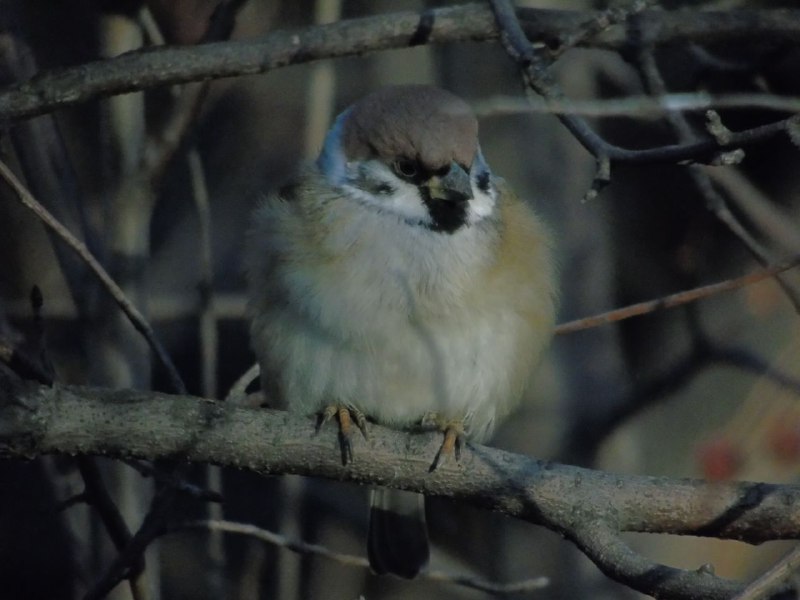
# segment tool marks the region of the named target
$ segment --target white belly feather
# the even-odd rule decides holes
[[[522,323],[511,315],[489,315],[469,323],[439,322],[432,324],[392,322],[381,335],[365,339],[341,340],[309,327],[295,315],[287,313],[276,319],[269,317],[264,326],[269,332],[271,362],[278,367],[274,372],[279,379],[285,403],[291,410],[311,414],[334,402],[353,404],[380,423],[395,426],[411,426],[432,410],[449,419],[464,419],[467,430],[472,437],[482,439],[488,435],[496,419],[506,415],[513,393],[508,376],[508,366],[512,364]]]
[[[252,333],[255,348],[266,377],[273,377],[279,405],[309,415],[332,403],[353,404],[375,421],[392,426],[409,426],[419,422],[426,413],[435,412],[448,419],[464,419],[466,431],[474,440],[487,438],[495,422],[507,414],[521,393],[519,370],[529,368],[543,342],[546,327],[539,332],[507,302],[508,290],[499,294],[477,287],[475,275],[493,263],[497,235],[496,224],[468,227],[450,235],[413,227],[367,211],[342,209],[333,235],[312,240],[296,233],[302,226],[292,208],[279,203],[266,203],[258,218],[263,226],[256,251],[275,255],[262,292],[254,297]],[[547,304],[544,319],[550,318]],[[292,230],[293,236],[280,235]]]

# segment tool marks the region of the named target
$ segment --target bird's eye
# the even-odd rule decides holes
[[[418,173],[418,167],[415,161],[408,159],[399,159],[394,162],[393,167],[394,172],[399,176],[408,179],[414,178]]]

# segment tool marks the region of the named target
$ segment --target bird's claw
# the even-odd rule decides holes
[[[435,413],[427,413],[422,420],[422,426],[435,428],[444,434],[444,438],[442,443],[433,460],[428,472],[433,472],[442,464],[452,456],[457,463],[461,459],[461,449],[463,445],[465,436],[463,421],[459,420],[450,420],[444,419]]]
[[[366,418],[363,412],[357,408],[351,405],[334,404],[325,407],[318,415],[318,420],[316,428],[317,434],[323,425],[329,421],[335,416],[339,426],[339,430],[338,434],[341,453],[342,464],[346,465],[353,460],[352,442],[353,428],[353,422],[355,422],[355,426],[360,430],[365,440],[369,440],[366,425]]]

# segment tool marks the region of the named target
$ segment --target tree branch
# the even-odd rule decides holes
[[[290,31],[276,31],[256,39],[204,44],[191,47],[168,47],[128,53],[115,58],[42,73],[28,81],[0,90],[0,123],[30,117],[93,99],[160,86],[267,72],[282,67],[327,58],[335,58],[431,43],[495,40],[499,38],[492,11],[482,3],[380,15]],[[768,39],[774,43],[795,43],[800,32],[800,9],[754,11],[645,11],[626,23],[580,39],[580,45],[621,51],[630,43],[634,26],[639,41],[655,45],[670,41],[695,41],[706,43],[723,40],[743,40]],[[603,12],[530,9],[519,9],[517,13],[527,38],[557,46],[571,42],[575,31],[585,31],[586,23],[603,20]]]
[[[707,536],[756,543],[774,539],[800,538],[800,486],[757,483],[707,483],[702,481],[612,474],[533,459],[484,446],[468,445],[458,464],[445,464],[431,474],[428,469],[440,443],[436,434],[410,434],[372,425],[370,440],[354,439],[356,461],[344,468],[339,460],[335,428],[325,428],[315,436],[313,420],[279,411],[240,408],[205,399],[138,391],[38,385],[0,372],[0,457],[23,458],[55,453],[107,455],[112,457],[179,460],[242,467],[264,474],[290,473],[413,490],[435,496],[446,496],[552,529],[577,543],[608,575],[645,593],[723,598],[742,586],[702,572],[685,571],[654,564],[626,548],[616,533],[627,531]],[[620,552],[613,554],[608,543],[595,541],[599,530],[607,532]],[[648,565],[669,577],[645,577],[641,565]]]
[[[727,600],[742,587],[735,582],[717,577],[703,564],[693,571],[679,569],[656,563],[634,552],[607,524],[600,522],[577,529],[574,535],[569,536],[584,553],[591,558],[604,574],[613,579],[624,582],[636,590],[651,594],[657,591],[659,598],[697,598]]]
[[[585,196],[586,201],[595,198],[604,187],[610,183],[610,174],[612,163],[631,163],[636,164],[674,162],[685,160],[702,163],[718,161],[721,151],[738,150],[743,146],[760,142],[782,133],[788,134],[795,121],[791,117],[786,119],[739,132],[729,132],[724,140],[714,138],[642,149],[630,149],[610,143],[597,133],[588,122],[577,114],[556,112],[556,116],[573,136],[597,161],[597,170],[590,189]],[[562,105],[567,99],[550,70],[557,56],[546,45],[534,44],[520,19],[520,15],[514,8],[511,0],[489,0],[501,34],[500,39],[509,57],[517,63],[525,86],[543,98],[546,104]],[[627,24],[631,27],[629,43],[634,48],[650,48],[654,46],[650,25],[638,13],[630,15]],[[635,12],[641,3],[636,2],[630,12]],[[602,15],[595,17],[600,23],[603,19]],[[691,13],[697,16],[705,13]]]

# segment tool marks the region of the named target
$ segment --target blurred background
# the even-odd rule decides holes
[[[784,136],[746,149],[745,160],[734,166],[624,165],[613,168],[611,185],[593,200],[583,201],[594,175],[595,161],[551,114],[496,110],[503,101],[525,98],[516,66],[497,43],[460,43],[391,51],[280,69],[270,73],[95,100],[49,115],[3,126],[0,153],[42,203],[88,246],[151,321],[193,394],[221,398],[255,360],[248,346],[241,252],[250,212],[261,195],[282,182],[299,162],[316,156],[330,121],[347,105],[380,86],[402,83],[434,83],[472,102],[480,118],[482,149],[490,165],[542,214],[555,234],[561,278],[560,323],[742,274],[755,268],[754,247],[769,261],[800,253],[798,148]],[[528,455],[626,473],[782,482],[796,480],[800,455],[800,330],[791,299],[800,297],[797,276],[785,275],[784,289],[772,280],[680,308],[556,337],[522,409],[497,432],[493,445]],[[215,14],[219,0],[78,1],[0,0],[0,86],[29,78],[35,73],[161,44],[194,44],[204,40],[252,38],[276,30],[369,15],[444,5],[448,2],[323,0],[233,2]],[[59,382],[171,391],[165,372],[153,363],[142,340],[81,265],[0,185],[0,338],[37,351],[42,347],[28,297],[34,284],[42,290],[45,348]],[[166,535],[148,551],[147,575],[153,598],[480,598],[488,595],[449,583],[384,578],[319,557],[303,556],[249,537],[190,531]],[[51,456],[26,462],[0,461],[0,598],[80,598],[112,561],[116,553],[102,526],[84,503],[64,504],[84,488],[73,459]],[[644,56],[588,48],[568,50],[553,70],[569,98],[588,100],[670,91],[756,92],[798,96],[800,50],[772,38],[701,46],[685,42],[666,45]],[[609,580],[555,533],[442,499],[430,499],[428,518],[434,547],[431,567],[503,583],[546,575],[551,586],[528,595],[549,598],[633,598],[637,595]],[[368,490],[352,485],[313,479],[260,477],[244,471],[193,466],[189,479],[224,494],[222,506],[182,497],[174,519],[222,518],[252,524],[344,553],[364,555]],[[625,536],[628,543],[657,561],[692,569],[709,562],[724,577],[752,578],[786,550],[781,542],[754,548],[740,543],[642,534]],[[704,136],[702,113],[684,120],[639,114],[590,120],[608,140],[632,149],[674,143],[684,135]],[[97,459],[130,529],[138,528],[152,493],[152,482],[125,464]],[[734,131],[788,116],[762,109],[720,111],[723,123]],[[729,2],[662,2],[661,7],[730,10],[795,6],[793,2]],[[529,7],[568,9],[606,8],[604,2],[516,2]],[[750,251],[727,223],[738,223],[751,238]],[[130,589],[120,584],[111,597],[130,598]]]

